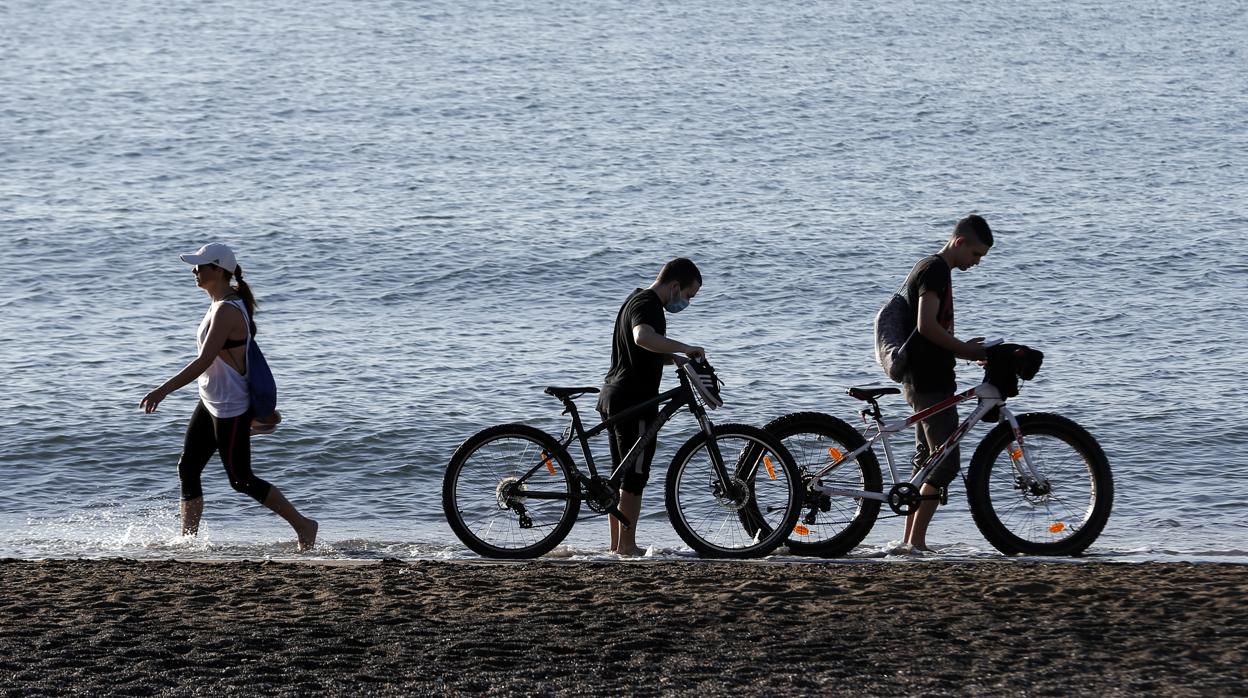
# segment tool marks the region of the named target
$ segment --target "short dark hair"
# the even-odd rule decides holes
[[[953,237],[970,237],[989,247],[994,243],[992,231],[984,218],[976,214],[970,214],[958,221],[953,232]]]
[[[661,285],[676,280],[682,288],[688,288],[695,284],[702,286],[702,277],[696,265],[690,259],[681,257],[671,260],[664,265],[659,273],[657,280]]]

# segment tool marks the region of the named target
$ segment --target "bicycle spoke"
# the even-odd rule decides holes
[[[882,492],[882,481],[878,462],[861,434],[854,427],[835,417],[823,413],[801,412],[783,416],[770,422],[764,429],[778,438],[793,457],[802,478],[802,499],[799,514],[787,540],[788,546],[793,553],[826,556],[837,556],[847,554],[864,539],[878,517],[882,501],[844,493]],[[838,494],[825,493],[820,490],[835,490]]]
[[[494,436],[484,436],[455,456],[444,486],[444,508],[455,532],[477,552],[496,557],[525,556],[526,552],[548,547],[552,537],[563,537],[579,504],[570,498],[575,488],[568,471],[549,454],[555,446],[544,444],[545,435],[525,427],[498,427]],[[529,498],[524,495],[528,489],[540,490],[544,493],[567,494],[569,498]]]
[[[717,433],[715,444],[727,471],[726,483],[718,474],[714,452],[704,439],[694,449],[691,442],[684,448],[669,472],[667,493],[669,514],[682,537],[703,554],[749,556],[753,550],[770,550],[788,534],[788,523],[797,514],[793,503],[802,484],[791,474],[792,466],[787,454],[782,456],[765,442],[770,439],[765,432],[751,428],[758,436],[739,433]]]
[[[1089,464],[1072,446],[1060,438],[1046,434],[1029,434],[1026,439],[1026,453],[1032,464],[1047,480],[1050,489],[1047,493],[1037,494],[1018,489],[1016,468],[1010,454],[1018,445],[1011,443],[997,456],[989,480],[989,494],[998,518],[1005,529],[1024,541],[1041,544],[1049,544],[1067,539],[1079,533],[1092,514],[1095,502],[1095,488]]]

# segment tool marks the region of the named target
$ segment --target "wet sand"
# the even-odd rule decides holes
[[[0,561],[0,692],[7,696],[83,694],[172,695],[426,695],[431,694],[688,695],[1230,695],[1248,687],[1248,566],[1200,564],[882,562],[797,564],[693,562],[380,563],[367,565],[108,561]]]

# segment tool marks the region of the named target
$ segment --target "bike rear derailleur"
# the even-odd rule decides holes
[[[518,523],[521,529],[528,529],[533,527],[533,520],[527,513],[525,505],[525,485],[514,478],[509,477],[500,481],[496,487],[496,495],[498,508],[502,510],[510,509],[516,513],[518,518]]]

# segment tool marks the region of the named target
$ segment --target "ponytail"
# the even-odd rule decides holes
[[[248,313],[250,324],[250,332],[253,337],[257,334],[257,327],[254,319],[256,311],[258,305],[252,292],[248,284],[243,280],[242,275],[243,271],[240,266],[236,266],[233,276],[237,283],[234,289],[243,301]]]

